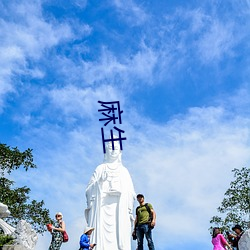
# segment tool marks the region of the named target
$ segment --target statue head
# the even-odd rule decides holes
[[[8,206],[0,202],[0,218],[4,218],[9,216],[10,215],[10,211],[8,210]]]
[[[115,162],[120,163],[121,163],[121,157],[122,153],[120,149],[120,143],[118,141],[114,141],[114,151],[112,147],[112,142],[108,142],[105,147],[106,151],[106,153],[104,155],[104,162],[111,163]],[[115,139],[115,136],[114,137]]]

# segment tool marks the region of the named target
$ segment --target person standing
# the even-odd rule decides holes
[[[237,235],[231,234],[234,238],[234,242],[237,250],[239,250],[239,248],[238,243],[240,239],[244,232],[241,226],[239,225],[235,225],[232,229],[236,234]]]
[[[221,234],[220,228],[216,227],[214,229],[213,227],[212,243],[214,247],[213,246],[213,250],[223,250],[227,249],[225,247],[226,245],[229,249],[233,249],[232,248],[228,242],[226,240],[223,235],[224,234]]]
[[[145,203],[143,194],[138,194],[137,196],[137,200],[139,203],[139,205],[136,209],[136,216],[134,224],[134,230],[133,235],[136,235],[137,239],[138,246],[137,250],[143,250],[143,245],[144,235],[145,235],[148,245],[149,250],[155,250],[153,241],[152,236],[152,230],[155,225],[156,221],[156,214],[154,210],[152,205],[149,203]]]
[[[61,244],[62,246],[63,238],[63,234],[62,234],[66,229],[65,222],[62,220],[63,216],[61,212],[57,212],[55,216],[56,220],[56,222],[54,226],[52,224],[50,231],[52,235],[52,240],[50,245],[49,250],[60,250]]]
[[[95,244],[90,244],[90,236],[92,232],[95,229],[92,227],[86,227],[84,231],[84,232],[80,238],[80,249],[78,250],[87,250],[92,249],[94,248],[96,244],[94,243]]]

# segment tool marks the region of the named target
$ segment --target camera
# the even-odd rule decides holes
[[[137,238],[136,233],[137,232],[133,231],[132,236],[133,240],[136,240]]]

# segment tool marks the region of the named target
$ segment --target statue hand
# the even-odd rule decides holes
[[[132,222],[136,221],[135,220],[132,213],[131,215],[130,213],[130,221]]]
[[[101,181],[105,181],[107,179],[108,175],[106,171],[103,171],[101,179]]]

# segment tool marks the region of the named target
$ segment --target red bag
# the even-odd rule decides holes
[[[50,233],[52,230],[52,224],[47,224],[46,227],[47,225],[47,229]]]
[[[63,242],[68,242],[69,238],[67,232],[65,231],[61,234],[63,234]]]

